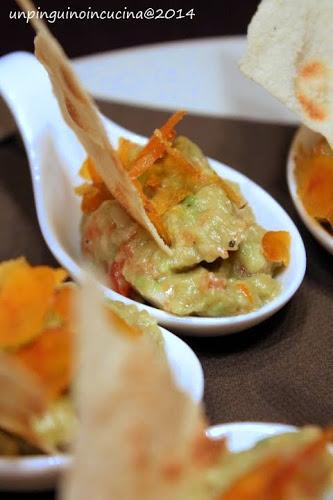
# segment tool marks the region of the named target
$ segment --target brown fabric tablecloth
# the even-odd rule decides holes
[[[272,318],[254,328],[229,337],[211,338],[189,338],[185,339],[199,356],[205,372],[205,405],[211,423],[248,420],[253,421],[275,421],[299,425],[310,423],[325,425],[333,422],[333,279],[332,270],[333,258],[315,241],[302,224],[296,213],[288,194],[285,175],[286,155],[294,131],[293,127],[220,118],[188,116],[177,129],[197,142],[208,155],[235,167],[258,183],[277,199],[292,217],[301,232],[306,248],[308,261],[305,281],[290,303]],[[25,152],[17,135],[0,143],[1,180],[0,193],[0,260],[26,255],[32,263],[54,264],[55,261],[43,240],[36,218],[30,177]],[[143,135],[148,135],[166,119],[167,113],[110,103],[101,103],[101,109],[116,122]],[[13,500],[17,498],[44,500],[54,498],[52,493],[24,495],[7,493],[0,496]]]

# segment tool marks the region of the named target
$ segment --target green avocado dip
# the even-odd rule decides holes
[[[237,315],[255,310],[273,299],[281,290],[275,274],[283,267],[283,262],[268,260],[263,249],[262,240],[266,232],[256,221],[252,211],[241,194],[238,185],[219,178],[211,168],[199,147],[185,137],[179,136],[173,141],[173,156],[181,155],[182,161],[196,169],[198,180],[190,184],[190,175],[181,177],[174,168],[173,157],[166,155],[154,164],[154,174],[145,173],[139,178],[144,194],[150,194],[155,182],[159,182],[159,191],[153,200],[160,196],[161,202],[166,203],[163,194],[167,193],[171,196],[180,192],[181,183],[187,183],[185,196],[165,210],[160,218],[168,235],[172,255],[165,253],[142,227],[137,224],[112,196],[100,203],[97,208],[84,213],[81,226],[83,252],[90,262],[104,273],[108,285],[121,294],[152,305],[176,315],[223,316]],[[139,145],[132,145],[136,155],[140,149]],[[237,204],[234,200],[235,196],[242,201]]]
[[[69,388],[62,394],[54,400],[49,403],[47,411],[35,419],[33,423],[34,430],[48,448],[63,452],[68,451],[69,447],[72,442],[79,424],[79,420]],[[159,360],[165,360],[164,340],[161,331],[156,322],[146,311],[139,311],[135,305],[126,305],[120,302],[112,301],[108,301],[107,306],[109,309],[131,327],[135,328],[135,332],[140,332],[148,338],[154,349]],[[0,428],[0,456],[14,457],[40,454],[42,452],[23,439]],[[55,318],[52,323],[56,327]]]

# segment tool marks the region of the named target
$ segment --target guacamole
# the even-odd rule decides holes
[[[55,449],[61,452],[67,451],[72,441],[76,430],[79,423],[77,414],[69,390],[66,390],[60,397],[51,401],[45,413],[33,421],[33,426],[36,433],[51,449]],[[133,305],[126,305],[120,302],[108,301],[107,305],[110,310],[126,322],[128,325],[136,328],[150,339],[157,356],[163,359],[165,355],[163,337],[159,328],[155,320],[146,311],[140,311]],[[21,438],[11,434],[0,428],[0,456],[20,456],[41,454],[41,452],[32,445]],[[55,316],[52,320],[54,327],[57,326]]]
[[[108,285],[121,294],[140,300],[177,315],[224,316],[243,314],[255,310],[273,299],[280,292],[280,285],[275,276],[281,265],[266,258],[262,246],[262,239],[266,231],[257,224],[252,211],[243,198],[237,185],[228,181],[218,181],[202,151],[187,138],[178,136],[172,146],[185,160],[196,168],[200,175],[205,176],[205,182],[192,183],[190,194],[168,208],[160,218],[169,238],[172,255],[167,255],[142,227],[138,225],[114,199],[107,199],[100,204],[97,209],[85,214],[82,220],[82,248],[86,257],[105,274]],[[172,158],[167,156],[156,162],[154,175],[150,180],[160,181],[159,175],[164,175],[159,194],[178,192],[180,180],[172,170]],[[235,203],[230,195],[230,189],[244,202],[240,206]],[[140,179],[145,193],[152,184],[145,184],[146,173]]]

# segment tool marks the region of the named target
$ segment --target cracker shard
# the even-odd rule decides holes
[[[202,460],[207,451],[202,442],[205,422],[200,407],[176,386],[166,360],[157,358],[146,336],[130,339],[116,334],[117,325],[104,317],[101,293],[91,281],[85,285],[79,300],[79,315],[80,319],[79,342],[81,357],[79,361],[80,369],[75,393],[81,421],[78,439],[75,445],[73,466],[66,481],[62,499],[71,500],[120,498],[142,500],[169,499],[182,500],[188,484],[193,482],[203,468]]]
[[[333,23],[333,0],[263,0],[260,5],[248,28],[248,43],[246,53],[240,63],[240,68],[246,75],[260,84],[290,109],[295,112],[304,124],[325,136],[329,143],[333,147],[333,55],[332,32],[331,27]]]
[[[112,194],[127,212],[142,226],[146,229],[162,250],[171,255],[171,250],[164,241],[147,215],[142,198],[133,183],[129,175],[123,167],[111,145],[96,106],[91,98],[82,86],[75,74],[68,58],[60,45],[47,28],[41,19],[37,18],[37,12],[33,4],[27,0],[17,0],[21,7],[27,11],[35,11],[36,15],[31,21],[37,33],[35,40],[35,54],[48,72],[58,103],[65,121],[74,132],[86,151],[87,155],[92,158],[99,174]]]

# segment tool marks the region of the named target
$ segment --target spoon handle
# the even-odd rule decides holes
[[[24,141],[28,155],[36,146],[36,142],[46,130],[51,130],[55,135],[59,130],[67,134],[69,130],[62,117],[56,100],[53,93],[49,79],[45,70],[33,54],[26,52],[15,52],[0,58],[0,93],[12,113]],[[143,138],[127,130],[115,123],[102,117],[108,136],[115,147],[119,137],[125,136],[135,141],[141,142]]]
[[[50,84],[46,72],[33,55],[26,52],[16,52],[5,56],[0,59],[0,91],[4,99],[13,115],[25,143],[27,150],[31,148],[41,133],[49,123],[54,124],[55,119],[62,120],[52,93]]]

